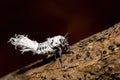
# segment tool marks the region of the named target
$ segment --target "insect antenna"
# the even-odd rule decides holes
[[[67,37],[69,33],[66,33],[64,37],[67,38],[69,37]]]

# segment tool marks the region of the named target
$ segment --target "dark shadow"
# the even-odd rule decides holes
[[[54,56],[53,56],[51,57],[50,57],[47,59],[42,60],[35,62],[30,66],[25,66],[27,67],[22,68],[18,71],[14,74],[22,74],[27,71],[33,68],[39,67],[46,64],[52,62],[50,61],[54,61]],[[58,57],[58,56],[57,55],[57,57]]]
[[[22,68],[18,71],[14,74],[22,74],[27,71],[33,68],[39,67],[46,64],[52,62],[50,61],[55,61],[55,58],[56,57],[52,56],[46,59],[40,60],[33,63],[32,64]],[[71,52],[66,52],[61,55],[65,54],[69,54]],[[59,54],[58,55],[57,53],[56,58],[59,58]]]

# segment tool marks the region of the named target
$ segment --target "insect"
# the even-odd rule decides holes
[[[60,35],[49,38],[46,38],[48,39],[44,42],[38,43],[37,41],[29,39],[27,35],[21,35],[17,34],[19,35],[15,35],[15,37],[11,37],[9,40],[10,43],[11,41],[11,44],[15,46],[15,50],[18,46],[20,48],[20,52],[21,50],[23,54],[25,52],[31,51],[34,53],[32,54],[37,54],[45,56],[47,58],[51,56],[54,56],[56,60],[56,55],[59,54],[60,59],[60,63],[62,63],[62,53],[63,53],[70,49],[66,36],[67,36],[67,34],[64,36],[62,36]]]

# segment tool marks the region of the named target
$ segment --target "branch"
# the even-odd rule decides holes
[[[93,35],[71,46],[73,53],[70,52],[62,55],[62,58],[64,67],[61,67],[60,64],[58,57],[56,61],[55,60],[54,62],[52,57],[48,59],[45,61],[40,60],[25,67],[21,69],[19,69],[7,75],[0,79],[1,80],[114,80],[119,80],[120,78],[120,38],[120,23],[119,23],[108,29]]]

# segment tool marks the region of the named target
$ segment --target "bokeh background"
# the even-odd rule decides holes
[[[69,36],[69,42],[71,45],[78,41],[87,37],[93,34],[108,28],[109,27],[116,23],[120,21],[120,1],[118,0],[0,0],[0,77],[1,77],[8,73],[38,60],[40,59],[40,56],[36,55],[31,55],[33,54],[29,52],[25,54],[19,54],[22,52],[18,52],[20,51],[14,49],[14,45],[13,47],[10,43],[7,43],[10,37],[14,36],[14,34],[28,34],[29,38],[30,38],[39,42],[45,41],[46,37],[51,37],[59,34],[64,35],[69,32],[68,38]]]

